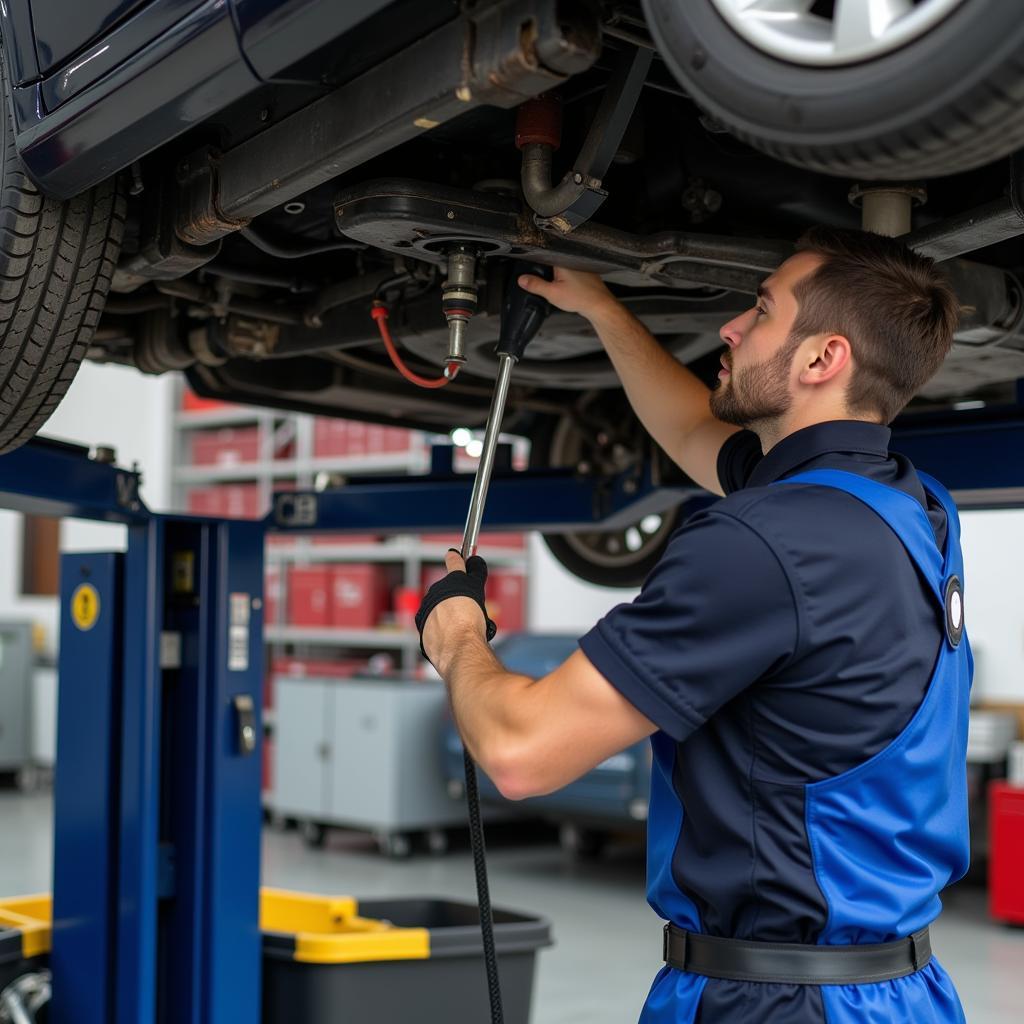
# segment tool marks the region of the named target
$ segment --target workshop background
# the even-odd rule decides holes
[[[458,538],[364,536],[271,541],[267,549],[263,885],[384,900],[423,896],[473,902],[475,893],[459,780],[461,762],[439,684],[421,662],[411,622],[422,587],[434,579],[443,549]],[[636,748],[602,766],[587,791],[514,806],[488,802],[492,900],[536,922],[535,978],[525,981],[534,1024],[614,1024],[635,1019],[660,962],[661,927],[644,901],[643,813],[647,764],[645,750]],[[974,862],[968,877],[945,895],[946,910],[934,929],[934,946],[959,988],[970,1021],[980,1024],[1018,1019],[1024,996],[1024,667],[1024,606],[1018,593],[1024,573],[1024,511],[988,511],[963,514],[967,623],[976,659],[969,756]],[[414,472],[427,466],[427,435],[206,402],[187,393],[179,379],[86,363],[43,434],[94,446],[111,446],[120,465],[138,463],[144,473],[142,496],[151,509],[252,517],[264,511],[275,489],[320,485],[345,472]],[[59,606],[52,589],[60,551],[124,549],[124,527],[77,521],[54,524],[2,510],[0,533],[0,899],[50,890]],[[558,566],[538,537],[504,534],[482,540],[493,569],[488,604],[523,671],[561,658],[602,613],[635,593],[583,584]],[[456,466],[473,469],[474,438],[462,437]],[[28,624],[32,657],[16,657],[22,624]]]

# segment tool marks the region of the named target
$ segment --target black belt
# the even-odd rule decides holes
[[[665,925],[663,958],[671,968],[715,978],[756,982],[823,985],[872,983],[905,976],[920,970],[930,961],[932,954],[928,927],[924,928],[907,938],[887,943],[858,945],[812,945],[740,940],[687,932],[670,923]]]

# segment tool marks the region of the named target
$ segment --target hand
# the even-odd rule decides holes
[[[444,561],[449,575],[435,583],[426,593],[415,621],[420,632],[422,653],[439,669],[447,647],[463,637],[477,635],[486,642],[491,640],[497,631],[495,625],[486,615],[484,592],[487,575],[487,564],[480,556],[473,556],[465,563],[457,550],[450,549]]]
[[[518,278],[519,285],[526,291],[540,295],[560,310],[580,314],[592,322],[606,310],[619,305],[618,301],[597,274],[555,267],[553,280],[549,282],[538,276],[525,274]]]

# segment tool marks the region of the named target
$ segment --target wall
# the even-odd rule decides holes
[[[1024,604],[1019,596],[1024,575],[1024,512],[1015,510],[962,513],[962,543],[965,560],[965,623],[976,657],[975,700],[1024,703]]]
[[[530,569],[528,619],[529,630],[544,633],[575,633],[581,636],[593,626],[599,618],[616,604],[631,601],[639,591],[615,588],[600,587],[585,583],[569,573],[554,559],[538,533],[529,536],[529,563]]]
[[[58,409],[41,430],[44,435],[91,446],[104,445],[116,448],[118,464],[128,466],[137,461],[143,470],[142,497],[152,509],[166,509],[170,496],[171,440],[169,425],[173,410],[174,380],[172,376],[148,377],[126,367],[85,363]],[[54,654],[57,636],[58,611],[56,598],[23,596],[20,592],[21,580],[22,531],[20,514],[0,509],[0,593],[0,617],[31,620],[42,626],[45,650]],[[124,528],[116,525],[66,519],[61,528],[62,550],[123,550],[125,545]]]

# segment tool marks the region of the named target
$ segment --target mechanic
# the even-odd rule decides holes
[[[520,285],[587,319],[601,338],[636,413],[656,441],[697,483],[726,497],[684,522],[633,602],[616,606],[579,641],[580,650],[539,680],[507,672],[488,647],[482,559],[447,555],[449,575],[427,593],[418,619],[424,651],[448,685],[455,717],[468,749],[504,794],[513,799],[553,792],[641,738],[651,736],[653,760],[648,831],[648,899],[665,925],[664,966],[655,978],[640,1019],[645,1024],[825,1024],[963,1021],[955,987],[931,953],[926,927],[940,912],[939,891],[967,870],[966,721],[972,662],[964,630],[957,510],[943,489],[889,449],[889,423],[939,366],[950,348],[959,310],[954,296],[933,263],[890,238],[816,227],[759,289],[756,305],[721,328],[725,351],[717,387],[711,392],[665,350],[594,275],[558,268],[552,282],[525,276]]]

